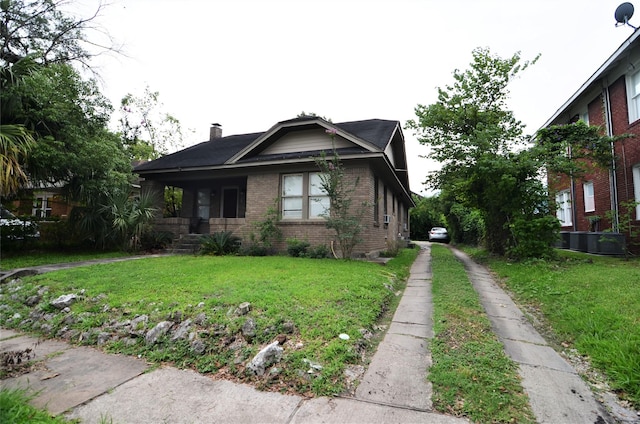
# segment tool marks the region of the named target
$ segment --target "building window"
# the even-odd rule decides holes
[[[374,222],[377,223],[379,222],[379,181],[377,177],[374,177],[374,197],[373,202]]]
[[[326,191],[322,186],[322,177],[320,173],[309,173],[309,219],[315,219],[322,218],[328,215],[330,208],[330,201]]]
[[[328,213],[330,206],[329,198],[322,186],[321,173],[300,173],[283,175],[282,180],[282,215],[283,219],[317,219],[325,217]]]
[[[557,192],[556,197],[556,202],[557,206],[556,215],[560,222],[561,226],[567,226],[572,225],[571,200],[570,191],[568,190]]]
[[[635,74],[631,75],[627,79],[628,107],[629,119],[629,123],[633,122],[640,119],[640,72],[636,72]]]
[[[634,194],[636,205],[636,220],[640,220],[640,164],[637,164],[632,168],[633,172]]]
[[[35,196],[33,204],[32,212],[32,216],[40,218],[45,218],[51,216],[51,209],[53,197],[53,194],[49,193],[40,193]]]
[[[585,212],[591,212],[595,211],[594,190],[593,182],[585,182],[583,184],[584,202]]]

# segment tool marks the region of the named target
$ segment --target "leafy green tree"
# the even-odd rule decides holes
[[[538,169],[522,168],[514,149],[525,147],[526,139],[523,133],[524,126],[506,106],[509,82],[533,62],[522,62],[519,53],[505,59],[492,55],[488,49],[477,48],[472,52],[473,60],[468,71],[455,70],[453,74],[454,84],[438,90],[438,101],[430,106],[418,105],[415,110],[417,120],[409,120],[407,127],[414,130],[420,143],[430,146],[430,157],[442,163],[442,168],[431,175],[428,180],[434,188],[445,189],[454,194],[460,204],[480,211],[486,227],[485,236],[487,247],[493,253],[504,254],[510,243],[509,225],[515,213],[532,213],[531,209],[539,199],[524,199],[538,173]]]
[[[412,196],[416,206],[410,210],[411,230],[410,238],[414,240],[427,240],[431,228],[438,226],[446,226],[443,206],[439,196],[423,197],[417,195]]]
[[[147,86],[142,96],[138,97],[128,93],[121,101],[120,112],[120,130],[123,144],[132,160],[140,160],[155,159],[172,151],[183,147],[183,130],[180,122],[176,117],[161,111],[163,106],[159,99],[160,93],[152,90]]]
[[[85,18],[74,17],[61,10],[70,0],[0,0],[0,9],[2,15],[0,22],[0,62],[3,66],[17,63],[29,56],[38,63],[44,65],[59,63],[78,63],[87,69],[91,69],[89,62],[92,57],[109,51],[117,51],[118,49],[113,40],[103,31],[96,27],[94,20],[105,6],[100,2],[92,15]],[[88,33],[94,32],[94,36],[89,40]]]
[[[3,104],[12,102],[17,106],[2,110],[2,122],[22,125],[33,134],[36,143],[30,151],[26,162],[29,178],[32,183],[64,185],[71,197],[78,200],[84,200],[111,187],[119,186],[131,179],[131,166],[118,137],[106,129],[112,109],[107,99],[101,95],[94,81],[84,80],[69,64],[52,64],[47,66],[40,66],[22,78],[22,82],[11,86],[0,94]]]
[[[473,60],[469,69],[463,72],[457,70],[453,72],[454,84],[438,90],[438,101],[430,106],[418,105],[415,109],[417,120],[409,120],[407,127],[414,130],[420,142],[430,147],[430,157],[441,162],[442,168],[429,176],[428,180],[433,187],[442,190],[452,204],[458,204],[471,211],[478,211],[484,227],[483,235],[486,247],[490,252],[501,255],[506,253],[516,257],[544,257],[552,254],[552,245],[560,225],[554,217],[550,217],[553,207],[542,181],[546,171],[576,175],[591,165],[595,166],[610,163],[610,143],[615,140],[601,135],[601,129],[581,123],[541,130],[533,146],[528,145],[529,137],[523,133],[524,126],[507,107],[508,84],[536,60],[522,62],[519,53],[505,59],[492,54],[488,49],[479,48],[472,52]],[[447,216],[448,222],[455,222],[450,208]],[[567,147],[573,154],[567,156]]]
[[[329,198],[329,213],[325,216],[326,227],[335,231],[342,258],[349,259],[356,245],[361,242],[362,220],[366,205],[352,206],[353,195],[359,182],[357,178],[354,184],[349,184],[346,179],[344,167],[334,146],[331,158],[327,158],[324,153],[315,161],[321,171],[320,180],[320,185]],[[335,140],[335,131],[327,130],[333,141]]]

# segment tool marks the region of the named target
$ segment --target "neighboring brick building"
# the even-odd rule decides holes
[[[190,232],[209,234],[223,230],[231,230],[246,240],[255,232],[254,223],[263,220],[268,209],[275,206],[279,214],[278,225],[284,237],[305,240],[312,245],[330,245],[334,239],[334,231],[326,228],[322,213],[328,205],[328,199],[319,187],[319,168],[315,161],[324,151],[329,159],[335,148],[345,169],[345,178],[356,187],[352,201],[352,206],[366,205],[363,220],[362,241],[353,252],[361,254],[387,249],[389,242],[407,241],[409,233],[409,209],[414,205],[410,193],[403,133],[399,122],[375,119],[334,124],[318,117],[303,117],[277,123],[266,132],[222,137],[219,125],[212,126],[210,140],[136,167],[133,172],[140,174],[142,190],[156,191],[158,201],[166,186],[183,188],[183,203],[179,218],[164,218],[155,225],[178,235]],[[282,250],[286,246],[284,241],[275,248]]]
[[[609,231],[624,233],[634,251],[640,243],[640,238],[632,236],[640,230],[640,204],[628,212],[624,205],[640,201],[640,126],[640,31],[636,30],[614,53],[546,123],[544,127],[567,124],[581,119],[590,125],[601,126],[607,135],[633,134],[633,137],[616,141],[612,147],[616,157],[609,170],[594,171],[579,179],[575,178],[549,176],[549,188],[556,194],[557,214],[564,232],[594,232]],[[625,216],[629,216],[631,220],[625,220]],[[629,231],[630,226],[636,230]]]

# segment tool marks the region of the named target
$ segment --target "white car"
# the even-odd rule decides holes
[[[36,223],[30,220],[24,220],[17,217],[11,212],[2,206],[0,209],[0,235],[3,239],[16,240],[21,240],[25,238],[39,238],[40,234]]]
[[[429,241],[435,241],[448,242],[449,240],[447,229],[442,227],[433,227],[429,232]]]

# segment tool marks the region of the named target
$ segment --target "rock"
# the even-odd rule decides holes
[[[206,345],[200,340],[194,340],[191,344],[191,349],[195,354],[202,355],[205,353],[206,349]]]
[[[72,314],[67,314],[63,320],[63,323],[66,325],[72,325],[76,323],[77,321],[76,317]]]
[[[58,309],[62,310],[63,309],[70,306],[77,300],[77,296],[74,294],[69,294],[65,295],[62,295],[56,299],[51,302],[51,305]]]
[[[309,373],[313,373],[313,372],[322,370],[323,368],[323,366],[317,363],[311,361],[305,358],[304,360],[302,361],[310,366]]]
[[[373,333],[370,331],[364,328],[360,328],[359,331],[365,340],[369,340],[373,337]]]
[[[250,318],[248,319],[247,319],[243,325],[241,330],[243,335],[247,340],[251,340],[256,334],[256,325],[254,320]]]
[[[283,333],[284,332],[287,334],[293,334],[295,331],[295,326],[293,322],[291,321],[286,321],[286,322],[282,324]]]
[[[166,334],[175,323],[168,321],[163,321],[158,323],[155,327],[147,332],[145,339],[147,344],[151,345],[156,343],[160,337]]]
[[[205,305],[205,303],[203,302],[199,302],[201,303],[198,303],[196,307],[199,308],[203,308]]]
[[[207,318],[206,314],[204,313],[200,313],[195,317],[194,322],[196,325],[203,326],[205,325]]]
[[[172,341],[181,340],[183,340],[187,338],[192,322],[190,319],[187,319],[179,325],[179,326],[171,338]]]
[[[239,315],[246,315],[251,309],[251,303],[249,302],[242,302],[235,311],[236,314]]]
[[[287,336],[283,334],[279,334],[276,338],[276,341],[280,344],[278,345],[283,345],[287,340]]]
[[[169,314],[168,319],[168,320],[173,322],[175,323],[179,323],[182,321],[182,317],[183,315],[181,311],[177,310],[178,311],[173,311]]]
[[[100,332],[97,337],[97,343],[98,345],[102,345],[109,341],[111,338],[111,334],[106,332]]]
[[[40,295],[35,295],[28,297],[24,302],[26,306],[30,306],[30,307],[34,306],[38,304],[42,298]]]
[[[146,325],[149,319],[147,315],[142,315],[135,317],[130,323],[131,327],[135,330],[143,328],[146,328]]]
[[[278,362],[282,357],[284,350],[277,341],[270,344],[261,350],[251,361],[248,365],[247,368],[257,375],[264,375],[266,368]]]

